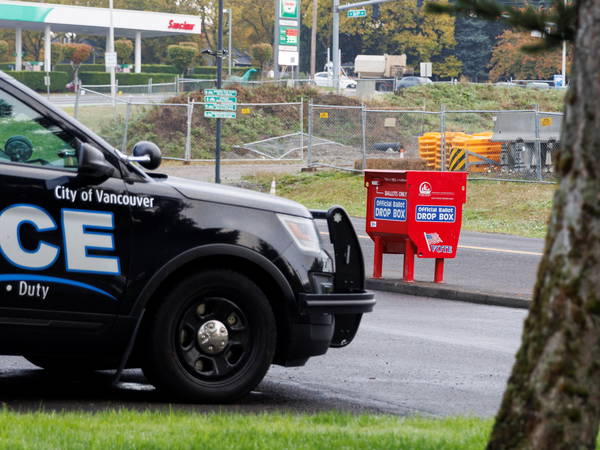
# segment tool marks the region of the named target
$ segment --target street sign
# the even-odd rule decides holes
[[[105,52],[105,67],[107,68],[111,68],[116,66],[117,64],[117,53],[115,52]]]
[[[205,95],[204,98],[204,103],[220,103],[218,104],[236,103],[237,101],[237,97],[231,96],[213,96]]]
[[[205,118],[228,119],[236,119],[237,101],[237,90],[219,89],[204,89],[204,100],[205,106],[204,116]]]
[[[279,59],[279,64],[285,66],[298,66],[299,62],[299,53],[296,47],[296,51],[292,51],[282,50],[280,46]]]
[[[294,45],[294,46],[298,45],[299,29],[294,27],[280,26],[279,42],[280,46]]]
[[[237,109],[237,103],[228,103],[218,104],[212,103],[208,103],[204,105],[206,111],[207,110],[213,110],[232,111],[236,111]]]
[[[430,62],[421,62],[420,65],[420,76],[423,77],[431,77],[432,75],[432,63]]]
[[[221,89],[204,89],[203,93],[204,93],[205,96],[228,96],[237,97],[237,91],[235,90]]]
[[[237,114],[235,113],[237,112],[221,111],[206,111],[205,109],[204,113],[204,117],[206,118],[210,118],[231,119],[235,119]]]
[[[347,17],[349,18],[366,17],[367,15],[367,13],[366,9],[351,9],[347,11]]]

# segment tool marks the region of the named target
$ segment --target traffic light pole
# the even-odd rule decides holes
[[[339,36],[340,12],[349,9],[389,2],[398,0],[369,0],[340,6],[339,0],[333,0],[333,11],[332,34],[333,71],[333,86],[338,92],[339,88],[339,82],[341,63],[339,48]]]

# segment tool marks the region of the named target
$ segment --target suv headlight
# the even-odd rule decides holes
[[[298,247],[301,250],[313,253],[320,253],[321,249],[320,244],[320,240],[313,220],[311,219],[281,214],[277,214],[277,216]]]

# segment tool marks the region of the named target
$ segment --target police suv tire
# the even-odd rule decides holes
[[[228,270],[209,270],[189,277],[173,288],[151,317],[145,332],[144,347],[145,356],[142,365],[142,370],[149,381],[159,389],[185,402],[216,403],[234,401],[246,395],[261,382],[272,362],[276,345],[276,332],[275,319],[267,298],[260,288],[248,278],[236,272]],[[217,326],[212,329],[223,331],[223,324],[226,329],[229,340],[221,352],[218,347],[222,343],[215,339],[212,351],[220,351],[216,354],[207,353],[211,347],[211,341],[202,343],[203,331],[212,324]]]

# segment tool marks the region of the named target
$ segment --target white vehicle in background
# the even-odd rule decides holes
[[[315,74],[314,79],[315,84],[320,87],[334,87],[333,74],[330,72],[319,72]],[[346,75],[341,74],[339,80],[340,88],[345,89],[355,89],[357,85],[356,81]]]

